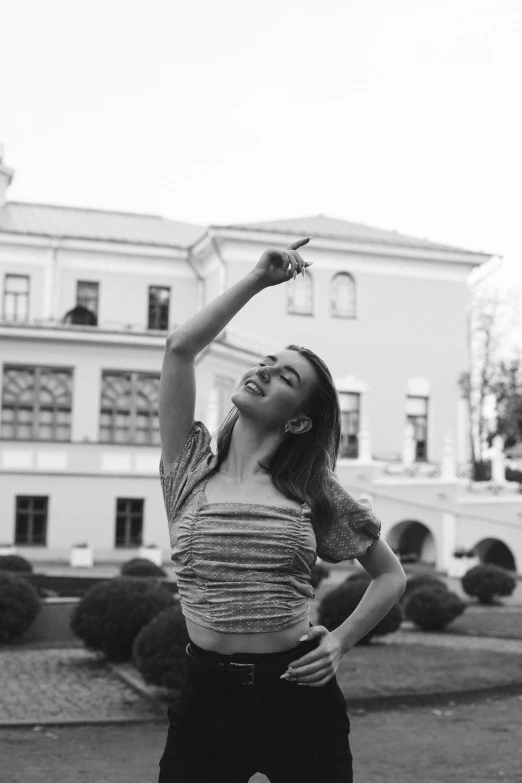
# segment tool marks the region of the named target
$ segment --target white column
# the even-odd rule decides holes
[[[413,465],[415,461],[415,449],[416,445],[414,437],[414,428],[412,423],[406,423],[404,431],[403,452],[403,463],[405,467],[409,467]]]
[[[458,463],[461,464],[468,462],[470,448],[469,443],[469,427],[468,404],[466,400],[462,397],[457,400],[457,433],[456,456]]]
[[[456,544],[456,516],[452,513],[442,513],[442,544],[439,561],[437,568],[451,575],[453,559],[453,554]]]
[[[361,415],[361,424],[359,432],[359,454],[358,461],[364,463],[373,463],[372,455],[371,436],[369,425],[369,419],[367,415]]]
[[[445,432],[443,457],[441,464],[441,479],[445,481],[452,482],[456,480],[456,465],[453,436],[450,430]]]
[[[498,435],[493,438],[493,445],[490,451],[492,462],[492,482],[498,485],[502,485],[506,484],[505,473],[505,459],[503,451],[504,443],[502,436]]]

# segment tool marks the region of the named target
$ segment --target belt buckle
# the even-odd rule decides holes
[[[244,683],[238,683],[241,685],[253,685],[255,677],[255,664],[249,663],[245,663],[229,662],[227,667],[239,667],[246,668],[250,669],[249,674],[250,678],[248,682]]]

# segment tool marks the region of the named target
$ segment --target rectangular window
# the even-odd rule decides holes
[[[148,329],[164,330],[168,330],[169,320],[170,288],[158,286],[149,286],[148,324]]]
[[[427,461],[427,439],[428,417],[428,398],[419,396],[407,396],[406,403],[406,412],[407,422],[413,425],[413,432],[415,443],[415,457],[416,461]]]
[[[71,441],[72,389],[72,369],[54,368],[39,366],[5,365],[3,371],[2,406],[0,432],[0,438],[15,440]]]
[[[122,498],[118,498],[116,506],[116,524],[115,545],[117,548],[134,547],[138,547],[142,545],[143,533],[143,517],[144,499]]]
[[[6,274],[4,284],[3,311],[2,319],[12,322],[27,322],[29,314],[29,276],[10,274]]]
[[[360,393],[340,392],[339,395],[341,411],[341,442],[340,457],[347,458],[358,458],[359,452],[359,443],[360,397]]]
[[[160,377],[159,373],[145,373],[133,371],[103,371],[102,376],[102,384],[100,418],[100,441],[107,443],[154,445],[160,445],[159,420],[159,389]]]
[[[48,509],[48,496],[16,496],[15,540],[15,545],[46,546]]]
[[[99,282],[83,281],[77,281],[76,306],[84,307],[91,311],[94,315],[98,316],[99,296]]]

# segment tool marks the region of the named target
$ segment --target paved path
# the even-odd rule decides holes
[[[0,649],[0,726],[27,725],[41,723],[129,722],[155,720],[165,720],[165,710],[140,695],[115,675],[107,664],[96,655],[81,648],[57,649],[11,649],[4,647]]]

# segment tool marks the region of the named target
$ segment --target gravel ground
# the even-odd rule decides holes
[[[157,705],[145,699],[115,675],[107,664],[93,653],[77,648],[41,650],[19,649],[13,651],[5,647],[0,650],[0,725],[46,722],[125,721],[144,721],[152,719],[161,719],[163,712]]]
[[[449,704],[441,708],[423,707],[403,709],[381,713],[349,712],[351,724],[350,744],[354,758],[354,779],[356,783],[493,783],[522,783],[522,771],[520,767],[520,738],[522,734],[522,696],[467,704]],[[0,729],[1,780],[7,783],[55,783],[59,780],[83,783],[158,783],[158,762],[166,739],[166,716],[164,725],[152,724],[117,726],[67,726],[51,729]],[[256,773],[249,783],[266,783],[267,777]]]

